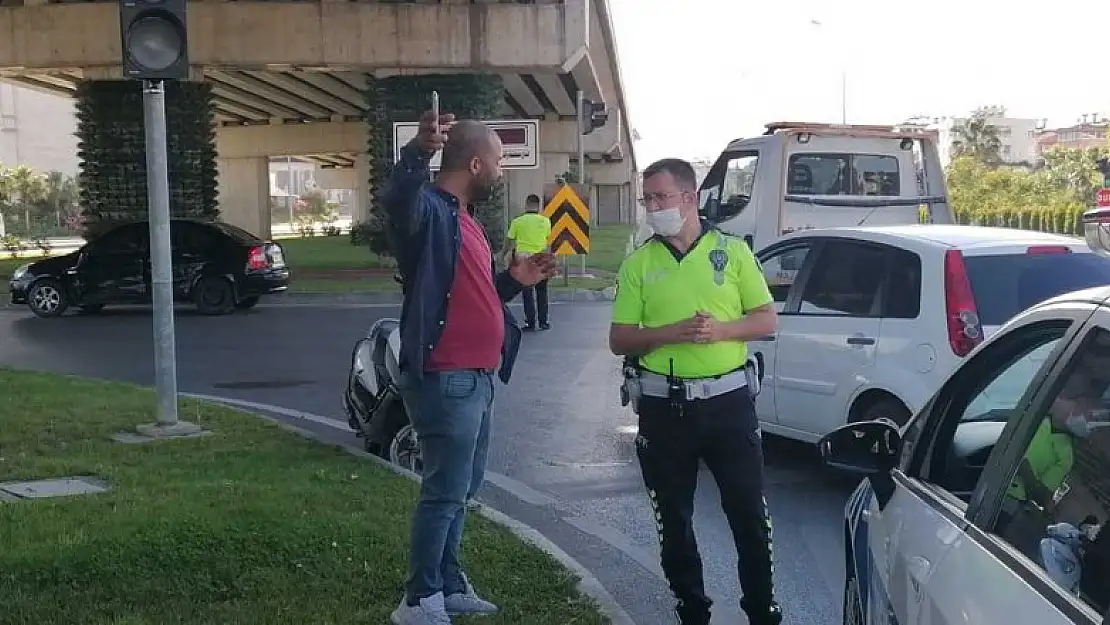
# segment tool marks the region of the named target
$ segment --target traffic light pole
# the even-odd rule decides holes
[[[586,119],[584,91],[578,90],[576,96],[577,126],[577,150],[579,179],[578,183],[585,189],[586,182],[584,148],[584,133],[585,129],[583,125]],[[585,277],[585,263],[586,259],[585,255],[580,255],[580,277]]]
[[[173,307],[167,141],[164,82],[160,81],[143,81],[143,101],[151,260],[151,282],[153,293],[153,325],[156,387],[158,399],[157,422],[154,426],[163,435],[181,435],[179,424],[178,418],[174,312]]]

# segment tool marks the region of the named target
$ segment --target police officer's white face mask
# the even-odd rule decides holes
[[[656,233],[664,237],[677,235],[681,232],[685,220],[679,207],[672,207],[674,208],[660,209],[646,213],[648,224]]]

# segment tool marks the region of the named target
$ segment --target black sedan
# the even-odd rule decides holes
[[[84,312],[97,312],[106,305],[142,305],[151,303],[151,262],[148,222],[135,222],[115,228],[70,254],[41,260],[20,267],[12,274],[10,286],[12,304],[26,304],[39,317],[58,317],[72,305]],[[203,314],[224,314],[253,307],[262,295],[286,291],[290,275],[280,244],[261,239],[240,228],[225,223],[175,219],[171,223],[171,241],[173,264],[173,288],[175,301],[194,303]]]

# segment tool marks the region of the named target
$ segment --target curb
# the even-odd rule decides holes
[[[313,292],[287,292],[266,297],[259,305],[259,307],[290,305],[402,305],[402,299],[400,293],[384,292],[357,292],[349,293]],[[552,303],[604,302],[613,301],[614,291],[611,287],[603,290],[576,289],[564,290],[551,290],[549,296]],[[25,305],[12,305],[6,293],[0,293],[0,308],[25,308]]]
[[[296,304],[359,304],[402,305],[402,298],[399,293],[389,292],[350,292],[342,293],[320,292],[286,292],[269,298],[263,301],[262,305],[287,303]],[[562,303],[606,301],[613,301],[614,289],[611,287],[603,290],[577,289],[561,290],[551,289],[549,293],[550,301]]]
[[[534,528],[484,504],[472,502],[469,507],[485,518],[508,529],[518,538],[548,554],[578,577],[577,590],[597,603],[601,613],[609,619],[612,625],[637,625],[598,579],[584,566]],[[419,475],[354,446],[326,440],[318,434],[310,430],[293,425],[268,415],[228,404],[222,405],[257,416],[290,432],[322,444],[338,448],[354,456],[368,459],[398,475],[418,483],[422,480]],[[222,403],[214,399],[212,403]]]

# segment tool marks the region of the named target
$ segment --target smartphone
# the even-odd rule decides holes
[[[439,128],[440,109],[438,92],[433,90],[431,94],[431,103],[435,127],[435,135],[440,135]]]

